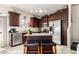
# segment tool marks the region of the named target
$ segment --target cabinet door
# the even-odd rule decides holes
[[[34,21],[34,27],[38,27],[38,20],[36,18]]]
[[[23,36],[28,33],[22,33],[22,43],[25,43],[26,41],[26,36]]]
[[[13,25],[15,26],[19,26],[19,15],[15,14],[14,16],[15,18],[14,19],[16,20],[13,20]]]
[[[38,27],[38,19],[36,18],[32,18],[30,19],[31,21],[31,27]]]
[[[19,26],[19,14],[10,12],[10,18],[9,22],[10,26]]]
[[[38,27],[42,27],[42,20],[40,19],[37,20]]]
[[[49,26],[48,20],[48,16],[44,17],[41,18],[42,24],[43,26],[43,23],[47,23],[47,26]]]

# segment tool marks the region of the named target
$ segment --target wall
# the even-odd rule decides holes
[[[79,5],[72,5],[72,33],[71,31],[72,37],[71,35],[72,38],[72,42],[79,42]]]
[[[9,23],[8,22],[9,22],[9,15],[8,14],[9,7],[3,6],[3,5],[0,5],[0,13],[2,13],[1,16],[7,16],[7,24],[6,25],[7,25],[7,29],[6,30],[7,30],[6,34],[7,33],[6,37],[7,37],[7,44],[9,42],[9,39],[8,40],[9,36],[8,36],[9,34],[8,34],[8,27],[9,27]],[[7,45],[8,45],[8,44]]]
[[[71,4],[69,4],[68,7],[68,22],[67,35],[67,45],[69,49],[70,49],[72,41],[72,37],[71,39],[72,35],[71,32],[72,28],[71,19]]]

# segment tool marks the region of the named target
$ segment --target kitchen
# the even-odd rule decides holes
[[[53,39],[49,39],[55,42],[57,45],[64,45],[67,46],[67,27],[68,27],[68,6],[67,5],[59,5],[60,8],[59,9],[57,8],[58,5],[46,5],[46,6],[44,5],[44,6],[42,5],[40,7],[42,7],[43,6],[43,8],[44,8],[44,6],[45,6],[45,8],[47,8],[46,6],[48,6],[49,7],[49,10],[50,12],[48,12],[46,13],[46,10],[45,11],[42,11],[40,12],[40,11],[42,8],[39,9],[39,4],[37,8],[35,7],[35,5],[33,6],[34,9],[31,11],[33,15],[33,16],[29,17],[29,19],[27,19],[27,16],[24,15],[21,15],[21,13],[18,12],[18,11],[16,11],[16,9],[15,9],[16,7],[19,7],[19,5],[14,5],[14,6],[12,5],[13,6],[13,9],[11,10],[8,13],[9,14],[9,46],[13,47],[18,46],[27,42],[26,41],[28,40],[26,38],[31,36],[46,36],[47,37],[48,36],[50,38],[50,36],[52,36],[53,35]],[[54,10],[52,9],[53,11],[50,11],[51,8],[49,6],[53,7],[55,9],[55,6],[57,10]],[[38,47],[39,48],[39,51],[38,51],[39,53],[43,53],[41,52],[41,48],[40,47]],[[54,36],[53,34],[55,33],[57,35],[57,37]],[[25,50],[27,50],[26,48]],[[28,6],[28,5],[25,5]],[[41,38],[41,37],[38,37]],[[37,10],[35,11],[35,10]],[[53,12],[53,11],[55,11]],[[56,32],[57,31],[57,33]],[[29,5],[30,6],[30,5]],[[15,7],[15,8],[14,7]],[[31,7],[30,8],[31,8]],[[22,8],[21,8],[22,9]],[[18,10],[18,9],[17,9]],[[44,9],[43,9],[44,10]],[[48,10],[48,9],[47,10]],[[22,11],[22,10],[21,10]],[[42,12],[42,13],[41,13]],[[21,20],[20,19],[21,19]],[[58,34],[58,35],[57,35]],[[56,39],[57,39],[57,40]],[[55,45],[56,46],[56,45]]]

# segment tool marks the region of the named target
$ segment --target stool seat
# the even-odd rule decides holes
[[[38,43],[25,43],[24,46],[38,46],[40,44]]]
[[[56,45],[56,44],[52,42],[44,43],[44,42],[40,44],[42,45],[47,45],[45,46],[49,45],[53,45],[52,46]]]

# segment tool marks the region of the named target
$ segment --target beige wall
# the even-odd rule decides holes
[[[3,13],[0,16],[4,16],[4,15],[7,16],[7,29],[6,29],[7,30],[7,34],[6,37],[7,37],[7,43],[9,42],[9,39],[8,39],[10,37],[8,36],[8,27],[9,27],[9,15],[8,15],[9,7],[6,6],[0,5],[0,13]],[[7,44],[8,45],[8,44]]]
[[[71,38],[72,36],[72,42],[79,42],[79,5],[72,5],[72,29],[71,36],[72,34]]]
[[[67,47],[69,47],[70,49],[71,44],[71,40],[72,42],[71,37],[71,5],[68,5],[68,22],[67,35]]]

